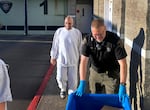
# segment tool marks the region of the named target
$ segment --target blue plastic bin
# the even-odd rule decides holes
[[[68,96],[68,100],[66,106],[66,110],[100,110],[104,107],[102,106],[109,106],[119,108],[123,108],[123,110],[131,110],[131,106],[130,103],[129,98],[130,97],[126,96],[125,101],[123,105],[121,104],[123,103],[119,102],[119,98],[118,94],[85,94],[81,97],[75,95],[75,93],[73,93]]]

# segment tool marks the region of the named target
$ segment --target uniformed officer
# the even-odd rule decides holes
[[[76,95],[81,96],[83,95],[85,89],[86,81],[85,82],[86,78],[87,64],[90,57],[91,65],[90,70],[89,83],[90,89],[92,93],[96,93],[98,88],[96,88],[97,86],[95,85],[99,84],[104,87],[105,91],[105,93],[115,93],[116,87],[119,86],[119,98],[121,102],[122,100],[122,99],[126,94],[126,86],[125,88],[127,73],[126,55],[127,56],[125,49],[121,40],[116,34],[108,31],[106,31],[106,27],[104,24],[104,23],[103,19],[95,19],[97,20],[93,20],[91,24],[91,30],[92,34],[83,40],[81,57],[80,64],[80,83],[77,90],[76,91]],[[117,82],[120,82],[120,85],[117,85]]]

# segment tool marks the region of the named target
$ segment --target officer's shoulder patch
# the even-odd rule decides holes
[[[82,43],[83,45],[87,43],[87,37],[84,37],[82,41]]]
[[[119,47],[120,46],[122,49],[124,46],[124,45],[122,41],[123,40],[119,40],[117,43]]]

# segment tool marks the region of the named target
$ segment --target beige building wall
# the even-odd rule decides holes
[[[118,32],[120,32],[121,24],[121,0],[113,0],[113,9],[112,18],[113,24],[112,29]]]
[[[129,90],[129,94],[131,98],[131,101],[133,110],[148,110],[150,106],[149,107],[150,103],[148,100],[150,100],[149,95],[150,97],[150,89],[149,90],[146,88],[150,88],[149,84],[150,83],[148,75],[150,71],[149,71],[147,67],[150,65],[150,63],[146,62],[147,61],[150,59],[144,54],[146,54],[148,50],[146,50],[147,46],[148,46],[146,42],[147,42],[148,38],[147,27],[147,19],[148,7],[147,0],[142,1],[140,0],[126,0],[125,17],[125,38],[127,50],[129,55],[128,54],[129,65],[128,63],[129,69],[129,85],[130,83]]]
[[[93,6],[94,4],[93,9],[93,13],[95,17],[100,17],[104,18],[104,1],[102,0],[93,0]]]
[[[127,51],[128,57],[127,55],[128,68],[127,91],[131,98],[132,110],[149,110],[150,104],[150,74],[149,76],[150,70],[150,20],[150,0],[113,0],[112,25],[112,30],[115,31],[121,35],[119,36],[125,39],[125,47]],[[104,18],[104,1],[106,0],[93,0],[94,5],[93,7],[94,15]]]
[[[113,8],[112,19],[113,23],[112,21],[113,26],[112,24],[112,30],[115,32],[119,33],[119,35],[123,40],[124,38],[124,34],[125,28],[124,30],[125,26],[124,23],[125,25],[125,4],[124,0],[113,0]]]

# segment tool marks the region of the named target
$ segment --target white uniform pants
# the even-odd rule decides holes
[[[77,78],[78,74],[78,66],[72,66],[66,67],[57,65],[57,76],[56,77],[58,85],[61,90],[62,91],[66,91],[67,87],[68,89],[68,94],[70,94],[76,90],[78,81],[78,76]]]

